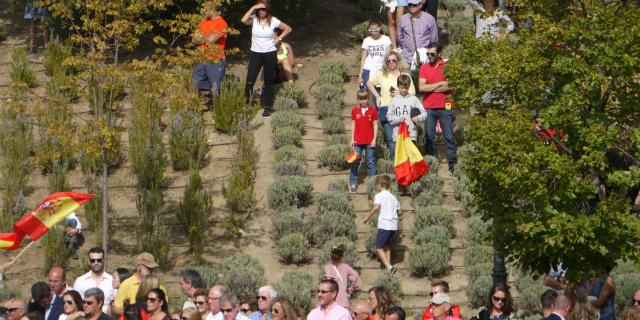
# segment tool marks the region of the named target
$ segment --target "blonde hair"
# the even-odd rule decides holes
[[[160,281],[158,277],[153,274],[148,274],[150,275],[145,276],[140,283],[136,297],[145,297],[151,289],[158,288],[160,287]]]
[[[398,69],[401,73],[408,73],[409,71],[409,66],[406,64],[398,53],[391,51],[390,51],[385,55],[384,60],[384,65],[382,70],[384,75],[387,76],[390,71],[388,66],[388,62],[387,62],[390,56],[395,56],[398,61],[397,63]]]

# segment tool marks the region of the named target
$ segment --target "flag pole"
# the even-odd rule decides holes
[[[0,288],[4,288],[4,280],[3,273],[15,263],[24,253],[27,250],[36,242],[32,241],[25,247],[9,262],[2,265],[0,265]]]

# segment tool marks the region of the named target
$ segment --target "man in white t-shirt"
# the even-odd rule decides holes
[[[221,311],[220,299],[223,294],[228,290],[223,286],[217,285],[210,289],[209,294],[207,298],[208,303],[210,312],[205,320],[223,320],[223,314]]]
[[[103,249],[99,247],[92,247],[88,253],[88,260],[90,268],[90,271],[76,278],[73,288],[76,291],[83,297],[85,292],[89,289],[96,287],[101,289],[104,294],[104,301],[102,309],[103,312],[107,313],[110,307],[111,303],[115,296],[115,292],[112,285],[112,275],[105,271],[104,268],[105,262]]]
[[[369,36],[364,39],[362,44],[361,67],[360,75],[358,80],[361,88],[364,88],[369,78],[372,77],[383,68],[385,55],[391,49],[391,42],[390,38],[382,33],[381,25],[377,22],[371,22],[368,27]]]
[[[392,181],[388,175],[378,175],[376,178],[376,189],[379,193],[374,196],[374,205],[364,220],[365,225],[375,213],[379,211],[377,227],[377,232],[375,246],[379,257],[386,268],[391,273],[396,273],[396,268],[391,265],[391,254],[390,245],[395,236],[398,229],[398,216],[401,212],[400,204],[395,196],[389,190]]]

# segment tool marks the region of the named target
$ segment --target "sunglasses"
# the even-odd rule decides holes
[[[379,29],[369,29],[368,32],[371,33],[380,33],[381,30]]]
[[[20,308],[7,308],[7,313],[11,313],[16,311],[16,310]]]
[[[96,302],[93,301],[90,301],[84,300],[83,303],[83,305],[92,305]]]
[[[147,296],[147,301],[154,302],[154,303],[160,300],[158,298],[148,297]]]
[[[276,314],[280,314],[281,311],[278,309],[272,309],[272,313]]]
[[[498,302],[502,302],[502,303],[506,302],[506,298],[502,298],[494,296],[492,296],[493,301]]]
[[[427,52],[427,54],[429,57],[433,57],[437,56],[437,52]]]
[[[368,299],[369,301],[373,301],[377,299],[376,297],[369,297]]]
[[[264,8],[259,8],[254,11],[258,12],[265,11],[268,9]]]
[[[89,262],[92,263],[102,263],[103,261],[103,259],[102,258],[96,259],[91,259],[90,257]]]
[[[388,59],[387,62],[390,63],[396,63],[399,61],[396,59]]]
[[[316,290],[316,292],[322,294],[326,294],[330,292],[332,292],[332,290]]]
[[[205,301],[195,301],[195,304],[201,306],[205,304]]]
[[[256,300],[260,300],[267,301],[268,298],[266,296],[262,296],[258,295],[260,296],[256,296]]]
[[[249,312],[250,310],[246,308],[242,308],[239,310],[243,313]]]
[[[224,313],[231,313],[233,310],[233,308],[222,309],[221,307],[220,311]]]
[[[70,305],[74,304],[74,301],[72,300],[64,300],[64,303]]]
[[[632,298],[632,305],[640,305],[640,300],[637,300]]]

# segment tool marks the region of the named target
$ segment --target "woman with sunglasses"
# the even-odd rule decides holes
[[[367,83],[368,90],[372,93],[376,100],[376,105],[378,106],[379,122],[383,126],[391,160],[393,161],[395,150],[395,144],[393,138],[393,126],[389,124],[387,117],[387,113],[389,105],[393,97],[398,93],[397,86],[397,79],[402,74],[410,75],[407,65],[402,60],[400,56],[395,52],[391,51],[385,55],[383,69],[374,75]],[[409,89],[409,95],[415,95],[416,91],[412,80]],[[376,86],[380,86],[380,91],[376,91]]]
[[[246,79],[245,95],[247,104],[249,104],[253,96],[253,88],[261,68],[263,70],[264,80],[264,90],[261,96],[261,103],[263,110],[262,118],[268,118],[273,111],[273,102],[274,98],[273,83],[276,74],[277,62],[277,51],[276,44],[280,43],[292,30],[290,26],[271,15],[271,8],[269,4],[266,0],[259,0],[256,4],[249,9],[240,20],[246,25],[252,26],[252,36],[250,52],[250,59]],[[278,36],[275,31],[276,27],[283,31]]]
[[[363,40],[362,45],[361,61],[360,62],[361,70],[358,81],[358,82],[363,89],[370,77],[382,70],[385,56],[391,47],[391,42],[390,38],[382,33],[382,29],[380,23],[375,21],[369,22],[368,31],[370,35]]]
[[[78,292],[74,290],[69,290],[64,293],[62,297],[64,313],[59,316],[58,320],[72,320],[84,315],[84,311],[83,307],[82,298]]]
[[[270,309],[271,309],[271,320],[298,320],[299,316],[295,308],[291,303],[291,302],[286,299],[281,297],[277,297],[272,301]]]
[[[149,315],[150,320],[171,320],[171,317],[169,316],[168,305],[164,291],[159,288],[154,288],[149,291],[146,296],[147,311]]]
[[[207,302],[208,298],[208,293],[210,292],[206,289],[198,289],[194,292],[193,297],[193,303],[195,304],[196,308],[200,314],[203,319],[206,319],[210,312],[209,306]]]
[[[508,289],[504,284],[498,283],[491,288],[486,306],[481,308],[478,316],[479,320],[495,320],[516,319],[516,315],[513,309],[513,300]]]
[[[368,294],[368,299],[372,309],[372,320],[384,320],[386,316],[386,310],[390,307],[397,306],[389,290],[384,287],[379,286],[369,289]]]

